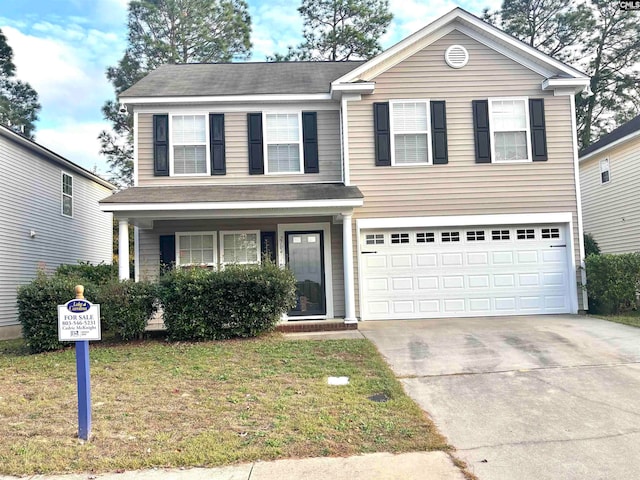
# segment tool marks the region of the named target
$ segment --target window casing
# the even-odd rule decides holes
[[[432,163],[432,158],[430,136],[429,100],[396,100],[389,102],[389,113],[391,137],[390,141],[391,153],[391,164],[399,166],[406,165],[423,165]]]
[[[192,115],[171,115],[169,124],[170,144],[170,175],[181,176],[210,175],[209,156],[209,138],[207,124],[207,114],[194,114]]]
[[[301,112],[267,112],[263,113],[265,174],[300,174],[304,173],[302,133],[302,117]]]
[[[610,179],[610,165],[609,160],[610,159],[606,158],[604,159],[599,161],[600,171],[600,178],[601,184],[604,184],[609,183]]]
[[[492,158],[494,162],[530,162],[532,158],[531,149],[528,98],[501,98],[489,99],[489,110]]]
[[[61,178],[61,197],[62,201],[61,208],[61,215],[69,217],[73,217],[73,177],[70,175],[63,172]]]
[[[202,267],[215,268],[217,264],[216,232],[176,232],[176,265],[180,267]]]
[[[256,230],[252,231],[220,231],[220,261],[221,265],[238,264],[256,264],[260,263],[260,232]]]

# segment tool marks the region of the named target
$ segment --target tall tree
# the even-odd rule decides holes
[[[591,0],[595,25],[587,42],[582,49],[584,67],[591,77],[591,88],[593,95],[589,97],[577,96],[577,119],[579,144],[583,148],[591,144],[601,135],[636,116],[640,110],[640,70],[637,63],[640,50],[640,14],[636,11],[625,11],[620,9],[620,3],[606,0]]]
[[[13,62],[13,50],[9,45],[5,36],[0,29],[0,122],[32,139],[35,131],[35,124],[41,107],[38,101],[37,93],[28,83],[15,79],[15,72],[16,68]]]
[[[128,46],[123,57],[116,66],[107,68],[107,77],[114,87],[116,97],[152,70],[163,64],[223,62],[250,57],[250,44],[251,21],[246,0],[132,0],[129,5],[128,22]],[[100,132],[101,153],[106,156],[111,172],[111,180],[122,186],[132,185],[133,162],[132,117],[120,114],[118,104],[114,99],[106,102],[102,109],[105,119],[112,123],[112,130]]]
[[[640,107],[640,74],[637,67],[637,53],[640,49],[640,17],[638,12],[620,10],[620,3],[607,0],[586,0],[582,2],[569,2],[565,0],[504,0],[501,9],[495,12],[485,11],[485,18],[512,35],[546,53],[566,62],[590,75],[592,96],[576,95],[576,110],[579,144],[581,148],[588,146],[601,135],[636,115]]]
[[[289,47],[287,54],[277,54],[267,59],[278,61],[301,60],[319,60],[342,61],[354,59],[369,59],[382,50],[378,40],[386,31],[393,17],[389,10],[388,0],[303,0],[298,10],[303,18],[303,42],[296,47]]]

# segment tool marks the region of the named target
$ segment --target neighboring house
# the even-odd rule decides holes
[[[100,211],[98,201],[116,189],[113,185],[50,150],[0,124],[0,175],[5,186],[0,191],[0,211],[3,226],[0,238],[0,338],[14,338],[20,336],[16,299],[17,287],[32,280],[39,269],[50,273],[61,264],[83,261],[111,263],[113,252],[113,226],[112,215]],[[74,292],[69,292],[69,298],[73,298]]]
[[[167,65],[157,69],[119,96],[134,120],[135,186],[101,201],[102,210],[114,213],[120,222],[122,246],[126,247],[127,223],[135,224],[135,252],[138,278],[157,279],[167,264],[221,266],[230,263],[257,263],[266,251],[281,265],[287,265],[298,279],[298,302],[287,321],[343,318],[347,324],[359,320],[555,313],[574,313],[587,308],[577,286],[583,253],[579,200],[574,95],[589,85],[588,77],[457,8],[368,62],[310,62]]]
[[[584,231],[594,237],[603,253],[619,253],[640,252],[640,116],[638,116],[614,130],[580,152],[579,166],[584,224]]]

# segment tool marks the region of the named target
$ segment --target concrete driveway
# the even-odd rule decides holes
[[[458,450],[458,455],[481,480],[552,480],[631,479],[640,478],[640,329],[580,316],[547,316],[364,322],[359,327],[361,333],[376,344],[402,382],[408,394],[431,415],[441,431]]]

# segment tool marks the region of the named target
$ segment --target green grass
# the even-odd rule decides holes
[[[640,327],[640,311],[633,311],[620,315],[593,315],[599,318],[614,322],[628,325],[636,327]]]
[[[0,474],[25,474],[88,471],[95,472],[162,466],[212,466],[289,457],[340,456],[380,451],[398,452],[449,449],[431,421],[408,397],[372,344],[365,340],[287,341],[275,335],[258,339],[193,344],[150,341],[118,345],[92,343],[91,362],[93,409],[93,438],[86,444],[77,440],[77,414],[74,349],[30,356],[21,341],[0,342]],[[349,386],[327,386],[327,376],[349,376]],[[374,403],[366,397],[381,392],[391,398],[387,403]]]

